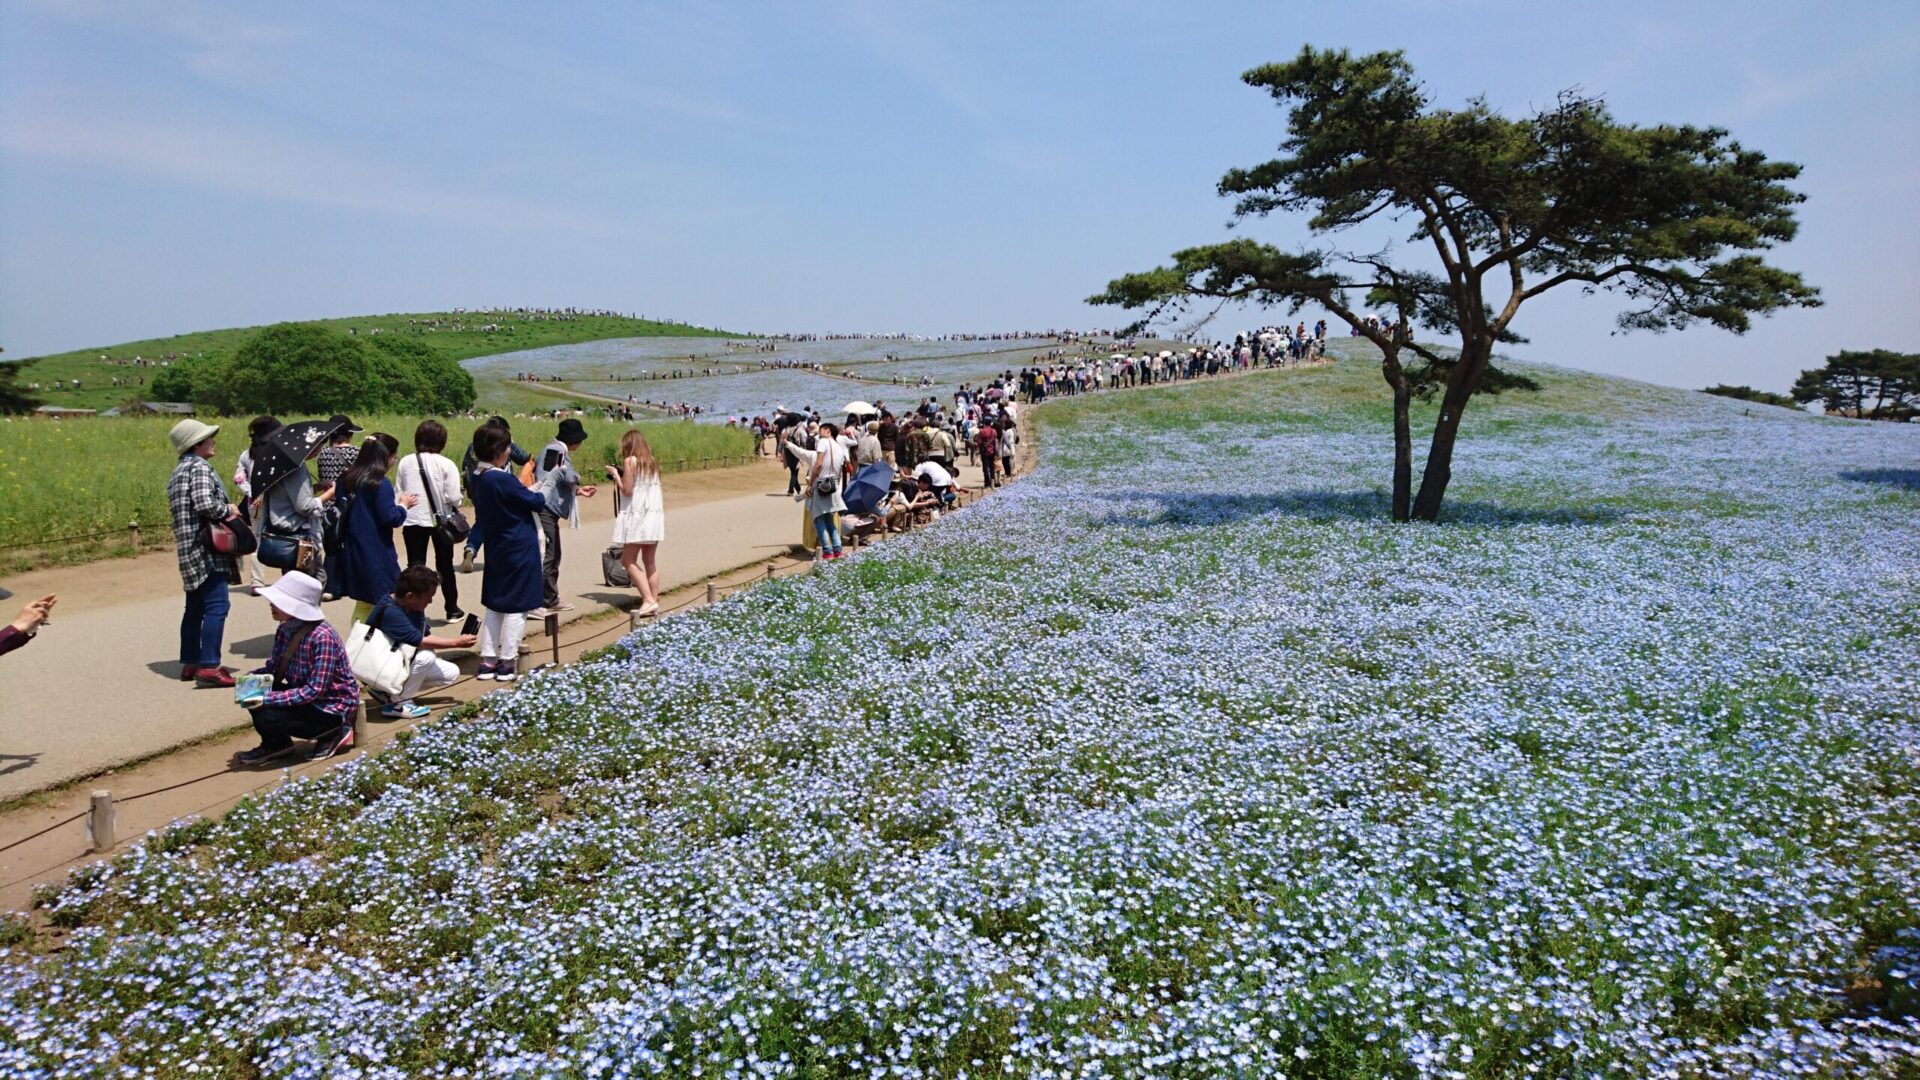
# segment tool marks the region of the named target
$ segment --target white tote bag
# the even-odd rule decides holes
[[[354,624],[347,645],[347,652],[352,673],[367,688],[392,698],[397,696],[404,687],[410,675],[417,648],[394,641],[375,626],[370,615],[368,620]]]

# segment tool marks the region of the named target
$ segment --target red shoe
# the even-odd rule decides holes
[[[231,688],[235,686],[235,679],[230,670],[224,667],[200,668],[194,679],[196,688]]]
[[[199,671],[199,667],[194,665],[188,665],[182,667],[179,680],[183,682],[193,682]]]

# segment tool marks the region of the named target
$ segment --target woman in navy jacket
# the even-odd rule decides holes
[[[377,435],[368,437],[350,468],[339,480],[336,502],[340,507],[339,593],[357,600],[352,621],[361,621],[371,612],[372,606],[391,594],[400,571],[392,533],[405,521],[407,511],[419,498],[411,494],[397,497],[387,474],[392,459],[390,450]]]
[[[528,612],[543,605],[543,589],[537,513],[547,505],[544,492],[523,486],[517,476],[502,467],[510,454],[511,438],[506,429],[489,423],[476,430],[472,445],[479,470],[470,478],[469,489],[478,527],[486,531],[486,558],[482,568],[481,602],[484,611],[479,642],[481,661],[476,677],[481,680],[511,681],[516,678],[516,659]]]

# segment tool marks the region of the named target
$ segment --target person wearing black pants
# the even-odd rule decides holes
[[[432,543],[444,593],[445,617],[451,622],[464,614],[459,607],[454,558],[455,541],[442,537],[439,523],[441,515],[456,512],[464,502],[458,467],[443,455],[448,436],[443,424],[431,419],[418,424],[414,437],[415,452],[401,459],[395,471],[399,493],[415,495],[415,502],[408,510],[402,530],[407,566],[424,565],[428,544]]]
[[[407,566],[426,565],[425,556],[430,542],[433,549],[436,569],[441,578],[446,618],[452,621],[464,614],[458,603],[458,588],[455,576],[454,543],[443,536],[436,526],[409,525],[403,526],[402,535],[407,557]]]
[[[341,732],[343,725],[350,725],[350,718],[326,712],[311,704],[294,706],[260,706],[251,711],[253,725],[261,740],[260,750],[266,755],[276,754],[289,748],[295,739],[316,739]]]
[[[572,455],[586,439],[584,427],[578,419],[568,418],[561,422],[555,439],[544,448],[536,467],[536,486],[545,492],[545,505],[536,513],[543,539],[542,577],[544,608],[533,614],[542,616],[552,612],[570,610],[573,606],[562,599],[559,590],[559,572],[561,556],[560,521],[574,517],[576,495],[581,498],[592,497],[597,488],[583,483],[572,462]]]
[[[543,605],[546,610],[561,610],[558,583],[561,555],[560,518],[549,509],[543,509],[535,513],[542,537],[542,571]]]

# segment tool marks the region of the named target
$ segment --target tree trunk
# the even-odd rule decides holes
[[[1410,387],[1396,357],[1390,356],[1383,361],[1383,373],[1393,392],[1393,416],[1394,460],[1392,474],[1392,497],[1391,512],[1394,522],[1406,522],[1410,519],[1411,474]]]
[[[1437,523],[1443,498],[1451,477],[1450,462],[1462,413],[1480,378],[1490,346],[1476,346],[1470,354],[1464,350],[1443,398],[1441,413],[1436,421],[1418,495],[1414,503],[1412,519]]]

